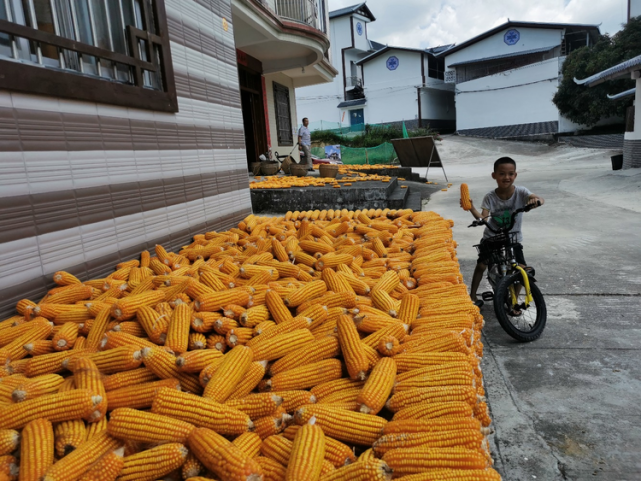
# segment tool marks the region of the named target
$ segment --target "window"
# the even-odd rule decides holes
[[[293,137],[290,106],[289,89],[283,85],[273,82],[276,124],[278,140],[278,145],[293,146]]]
[[[439,58],[431,56],[428,59],[428,77],[437,79],[444,80],[444,70],[445,72],[444,58]]]
[[[178,110],[167,32],[167,24],[163,0],[0,0],[0,69],[4,74],[0,79],[0,88],[84,100],[173,112]]]

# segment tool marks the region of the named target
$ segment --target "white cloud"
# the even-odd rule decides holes
[[[512,20],[548,22],[601,24],[601,32],[613,34],[620,29],[627,16],[627,0],[539,0],[535,2],[527,0],[448,0],[368,0],[367,4],[377,20],[368,26],[369,38],[389,45],[424,48],[453,43],[460,43],[505,22],[508,18]],[[329,8],[333,10],[355,4],[359,0],[329,0]]]

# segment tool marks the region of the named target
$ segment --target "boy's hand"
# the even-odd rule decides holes
[[[528,201],[527,205],[532,207],[533,208],[539,207],[539,203],[541,203],[542,206],[542,199],[541,199],[538,197],[531,197]]]
[[[473,202],[471,198],[469,200],[472,210],[474,207]],[[460,207],[463,208],[462,201],[462,199],[460,199]]]

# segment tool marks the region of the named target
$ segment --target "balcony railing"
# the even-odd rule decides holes
[[[316,0],[281,0],[269,1],[267,2],[275,7],[275,13],[282,18],[303,23],[319,30],[323,30],[318,8]]]

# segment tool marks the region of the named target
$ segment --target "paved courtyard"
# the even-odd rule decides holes
[[[526,260],[537,269],[537,277],[548,306],[548,325],[542,337],[532,344],[516,344],[499,326],[490,303],[481,308],[487,322],[484,332],[485,355],[483,363],[487,394],[494,421],[493,447],[496,466],[506,481],[545,480],[641,480],[641,169],[612,172],[608,151],[447,136],[439,147],[449,180],[455,184],[448,192],[435,192],[426,208],[455,221],[454,234],[464,277],[469,286],[476,258],[474,247],[482,235],[481,228],[467,229],[473,217],[459,208],[459,183],[467,182],[474,202],[479,207],[484,194],[497,185],[490,176],[494,160],[507,154],[517,160],[517,183],[546,198],[546,205],[525,215],[523,232]],[[440,171],[430,171],[430,180],[446,183]],[[484,282],[479,292],[489,289]]]

